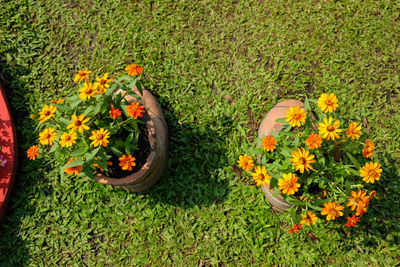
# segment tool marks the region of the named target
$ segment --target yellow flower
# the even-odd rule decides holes
[[[246,154],[239,156],[239,160],[237,162],[239,166],[240,167],[244,170],[246,171],[250,171],[254,166],[254,164],[252,158]]]
[[[51,105],[44,105],[43,109],[42,110],[39,114],[40,114],[40,120],[42,123],[46,121],[52,117],[53,117],[55,112],[57,111],[57,108],[55,106]]]
[[[351,122],[346,132],[347,136],[353,140],[356,138],[356,139],[360,139],[359,138],[361,134],[361,126],[359,126],[358,127],[357,122]]]
[[[30,119],[35,120],[35,115],[34,114],[30,114],[29,117]]]
[[[91,140],[93,140],[91,144],[92,145],[95,147],[101,145],[104,147],[106,147],[109,142],[108,140],[110,132],[108,130],[104,130],[102,127],[100,130],[92,131],[92,135],[88,138]]]
[[[286,113],[286,121],[293,127],[297,126],[300,127],[302,122],[303,123],[304,123],[306,119],[306,113],[304,109],[300,109],[299,105],[294,107],[290,107],[290,108]]]
[[[79,70],[78,75],[77,73],[74,79],[74,82],[81,82],[83,78],[87,83],[89,81],[87,77],[90,75],[91,71],[85,70]]]
[[[332,93],[329,95],[325,93],[323,93],[318,100],[318,105],[324,113],[330,112],[330,113],[334,111],[338,106],[338,101],[337,97],[333,94]]]
[[[263,148],[263,150],[266,150],[268,152],[273,152],[275,150],[276,146],[275,146],[277,142],[274,138],[273,136],[266,136],[266,137],[262,139],[262,143],[261,144]]]
[[[78,118],[75,114],[73,115],[72,116],[72,121],[67,127],[67,129],[73,128],[70,130],[78,130],[81,134],[84,130],[88,130],[90,128],[84,124],[90,120],[90,118],[88,118],[84,119],[85,115],[83,114],[79,115]]]
[[[373,183],[377,180],[379,180],[382,172],[381,166],[379,163],[373,162],[367,162],[360,170],[360,175],[366,183]]]
[[[307,145],[310,149],[313,149],[320,148],[322,144],[322,141],[321,136],[315,133],[311,133],[305,141]]]
[[[323,119],[323,123],[319,123],[319,134],[322,135],[323,138],[327,140],[335,140],[335,138],[339,138],[338,132],[339,133],[343,131],[340,128],[339,130],[340,122],[341,121],[337,120],[336,119],[334,123],[332,117],[328,117],[330,118],[325,118]]]
[[[318,217],[310,211],[308,211],[307,214],[301,214],[302,220],[301,219],[300,224],[307,224],[309,227],[310,223],[315,224],[316,224],[316,219],[317,221]]]
[[[43,132],[39,133],[39,139],[41,144],[46,145],[52,145],[54,141],[57,137],[57,134],[53,128],[46,128]]]
[[[298,177],[294,176],[296,175],[292,173],[287,173],[289,174],[283,174],[282,177],[284,178],[279,179],[278,182],[279,188],[284,194],[289,195],[293,194],[299,190],[297,189],[301,186],[299,185],[301,184],[297,183]]]
[[[95,93],[105,93],[107,88],[108,88],[111,86],[107,83],[109,83],[114,79],[110,78],[108,80],[108,73],[105,73],[103,77],[96,78],[97,83],[94,83],[94,89],[96,90]]]
[[[83,100],[87,99],[85,98],[91,99],[89,98],[94,97],[95,89],[92,83],[84,83],[84,85],[83,87],[79,89],[80,95],[79,93],[79,98]]]
[[[301,172],[299,173],[304,173],[304,170],[308,171],[313,169],[313,168],[310,164],[315,162],[316,161],[312,159],[316,156],[309,154],[309,151],[304,149],[305,148],[299,148],[291,154],[292,158],[288,159],[292,162],[292,166],[295,166],[295,171],[299,170]]]
[[[59,143],[61,146],[62,147],[68,147],[72,146],[72,144],[76,143],[77,135],[77,133],[73,130],[72,130],[68,133],[65,132],[61,135]]]
[[[322,208],[321,216],[322,215],[327,215],[327,221],[334,220],[338,217],[343,216],[343,212],[341,211],[345,208],[339,204],[341,203],[337,203],[334,201],[332,202],[324,203],[324,208]]]
[[[264,187],[265,185],[270,183],[270,178],[272,178],[273,177],[268,174],[265,166],[257,166],[255,169],[255,173],[252,173],[251,175],[258,186],[260,186],[260,185]]]
[[[369,200],[369,196],[366,195],[367,192],[363,190],[358,190],[357,193],[354,191],[351,192],[351,197],[349,197],[348,201],[347,206],[351,207],[351,210],[355,210],[360,204],[360,203],[364,203]]]

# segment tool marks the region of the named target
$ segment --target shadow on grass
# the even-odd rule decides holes
[[[143,193],[158,201],[186,209],[195,206],[202,206],[222,203],[227,197],[229,193],[229,186],[227,180],[223,180],[217,177],[216,170],[228,166],[227,158],[222,136],[209,128],[201,129],[198,125],[191,123],[181,123],[172,108],[166,104],[160,97],[156,97],[160,102],[166,118],[169,130],[169,158],[165,172],[158,183],[151,189]]]
[[[32,189],[32,185],[38,181],[41,175],[41,168],[37,162],[29,162],[25,156],[25,148],[20,145],[26,142],[27,138],[32,135],[34,127],[32,122],[29,118],[29,114],[27,110],[24,106],[24,100],[23,96],[26,92],[21,81],[17,78],[29,70],[22,67],[11,67],[0,57],[0,81],[5,89],[8,100],[10,104],[17,129],[17,135],[19,147],[19,168],[14,186],[6,212],[0,225],[0,263],[4,266],[25,266],[30,262],[28,251],[26,248],[27,242],[22,239],[19,229],[21,228],[23,217],[28,214],[33,214],[34,208],[29,204],[28,197]]]

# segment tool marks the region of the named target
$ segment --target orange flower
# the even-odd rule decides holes
[[[322,139],[320,135],[315,133],[311,133],[305,141],[307,145],[310,149],[313,149],[320,148],[322,144]]]
[[[56,101],[55,100],[51,100],[51,103],[54,104],[62,104],[64,101],[64,99],[60,98]]]
[[[96,163],[93,163],[93,166],[97,168],[102,172],[104,172],[104,169],[99,166],[98,163],[94,162]]]
[[[379,163],[373,162],[367,162],[360,170],[360,175],[366,183],[373,183],[378,180],[379,180],[382,172],[381,166]]]
[[[359,126],[358,127],[357,122],[351,122],[346,132],[347,136],[353,140],[356,138],[356,139],[360,139],[359,138],[361,134],[361,126]]]
[[[365,201],[361,202],[358,203],[357,209],[355,214],[356,216],[360,216],[360,217],[367,212],[369,205],[369,203],[370,199],[366,199]]]
[[[298,224],[294,224],[293,226],[294,227],[286,231],[292,234],[293,233],[297,233],[301,230],[303,230],[302,228],[302,224],[296,225]]]
[[[246,171],[250,171],[254,166],[254,164],[252,158],[246,154],[239,156],[239,160],[237,162],[239,166],[240,167],[244,170]]]
[[[363,157],[367,158],[371,158],[374,150],[375,145],[374,144],[372,141],[367,140],[365,144],[365,146],[363,150]]]
[[[31,146],[27,151],[27,156],[30,160],[34,160],[39,156],[38,149],[39,151],[39,146],[35,145],[33,146]]]
[[[82,166],[76,166],[74,167],[66,168],[64,171],[68,174],[72,175],[76,175],[80,173],[81,173],[81,172],[83,168]],[[67,165],[75,160],[71,158],[70,158],[66,165]],[[75,159],[76,161],[76,158]]]
[[[132,65],[128,65],[125,69],[127,72],[128,70],[128,75],[131,76],[136,76],[141,74],[141,73],[144,69],[140,67],[141,66],[134,64],[130,64]]]
[[[275,145],[277,142],[274,138],[273,136],[266,136],[266,137],[262,139],[262,143],[261,144],[263,148],[263,150],[266,150],[268,152],[272,152],[274,151],[276,147]]]
[[[360,220],[360,218],[358,217],[356,217],[356,215],[351,216],[353,217],[347,217],[347,221],[345,225],[345,227],[355,227]]]
[[[127,155],[123,154],[119,159],[120,160],[119,167],[120,165],[122,170],[127,170],[131,171],[133,166],[136,166],[136,163],[134,161],[137,159],[131,155]]]
[[[370,193],[369,198],[372,199],[376,196],[377,192],[374,190],[373,189]]]
[[[145,114],[144,107],[145,106],[139,106],[140,103],[138,102],[133,102],[127,107],[127,111],[128,115],[133,116],[134,119],[137,119],[137,117],[143,117],[144,112]]]
[[[112,108],[109,112],[111,118],[116,119],[120,116],[121,116],[121,112],[120,110],[113,107]]]
[[[345,208],[339,204],[341,203],[337,203],[334,201],[332,202],[324,203],[324,208],[322,208],[321,216],[322,215],[327,215],[327,221],[333,220],[337,217],[343,216],[343,212],[341,211]]]
[[[318,217],[310,211],[309,210],[305,216],[305,214],[301,214],[302,220],[299,222],[302,224],[307,224],[309,227],[310,223],[315,224],[317,219],[318,219]]]
[[[285,194],[288,195],[295,194],[293,193],[297,192],[300,185],[301,184],[297,183],[298,179],[293,173],[289,173],[287,174],[282,174],[282,178],[278,180],[279,189]]]
[[[347,206],[351,207],[351,210],[355,210],[359,205],[359,203],[363,203],[368,200],[368,196],[366,196],[366,194],[367,192],[363,190],[358,190],[357,193],[354,191],[351,192],[351,197],[349,197],[348,201]]]
[[[77,73],[74,79],[74,82],[81,82],[83,78],[87,83],[89,81],[87,77],[90,75],[91,71],[85,70],[79,70],[78,75]]]

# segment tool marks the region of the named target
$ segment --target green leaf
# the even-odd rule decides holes
[[[287,124],[287,122],[285,118],[279,118],[275,120],[275,122]]]
[[[83,166],[82,172],[88,177],[92,179],[94,179],[94,174],[96,171],[97,170],[93,167],[89,166],[84,165],[86,166]]]
[[[131,133],[126,139],[124,145],[125,151],[127,155],[131,154],[130,150],[131,144],[131,142],[133,138],[134,133]]]
[[[87,116],[92,116],[93,113],[94,115],[94,112],[93,112],[95,108],[92,104],[91,106],[90,106],[84,111],[84,115]]]
[[[88,147],[79,147],[79,148],[71,153],[71,157],[80,157],[84,155],[88,150]]]
[[[53,153],[54,152],[59,148],[59,144],[58,143],[54,143],[54,144],[51,148],[49,152],[49,153]]]
[[[67,98],[67,102],[69,102],[71,106],[71,108],[74,108],[78,106],[82,101],[79,97],[78,95],[74,95],[74,96]]]
[[[114,147],[111,147],[111,151],[118,157],[121,157],[123,154],[121,151]]]
[[[91,161],[97,154],[102,147],[100,145],[99,147],[85,154],[84,156],[87,161]]]
[[[70,168],[78,166],[82,166],[84,163],[85,162],[81,159],[77,159],[64,166],[63,167],[64,171],[66,168]]]
[[[350,160],[354,165],[358,170],[361,166],[358,160],[349,153],[347,151],[346,153]]]
[[[71,121],[67,119],[63,118],[59,118],[59,121],[65,125],[66,125],[66,126],[70,124]]]
[[[71,108],[65,105],[58,104],[54,104],[57,108],[59,110],[63,112],[67,112],[71,110]]]

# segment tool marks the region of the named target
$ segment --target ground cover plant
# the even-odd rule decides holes
[[[19,172],[8,212],[0,227],[0,262],[4,265],[129,265],[245,265],[306,263],[310,265],[371,264],[393,266],[399,263],[400,207],[399,198],[400,122],[399,69],[400,9],[393,1],[172,1],[31,1],[0,1],[0,79],[7,89],[16,118],[21,152]],[[357,226],[348,230],[319,227],[293,235],[286,232],[298,216],[294,212],[275,214],[257,186],[242,174],[236,163],[238,155],[255,139],[257,127],[268,109],[281,100],[292,98],[304,100],[305,96],[318,97],[323,92],[330,92],[345,100],[339,108],[345,122],[359,120],[373,143],[383,169],[382,178],[376,188],[375,203]],[[40,112],[43,105],[75,90],[71,76],[81,69],[89,69],[104,73],[122,74],[126,65],[133,62],[145,68],[144,86],[158,96],[169,124],[170,138],[170,158],[165,175],[157,186],[143,194],[131,194],[117,188],[101,185],[88,178],[60,178],[57,161],[30,161],[24,152],[36,141],[35,125],[28,115]]]

